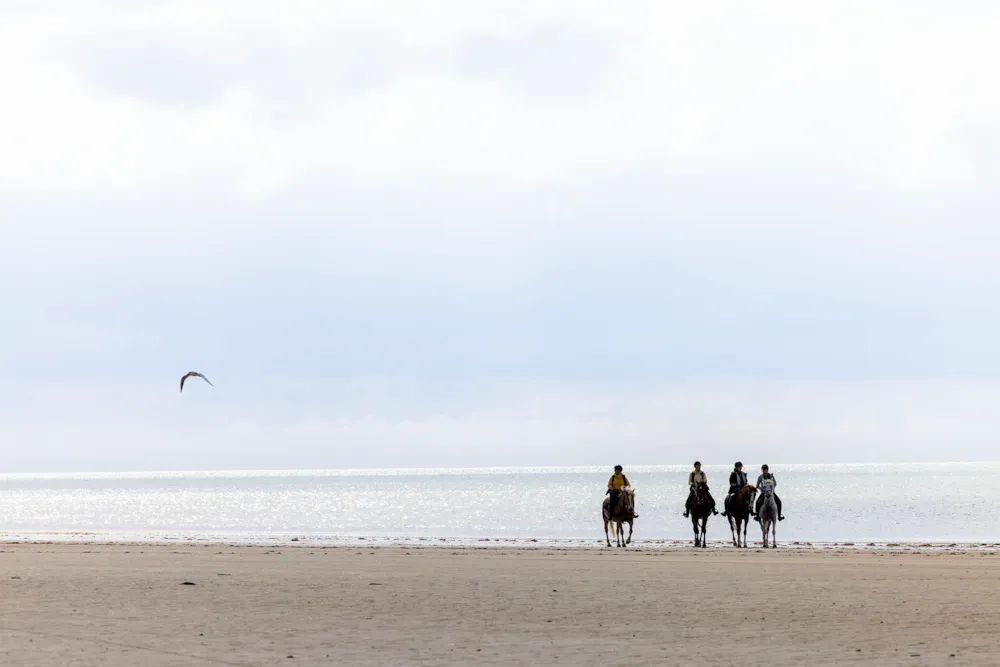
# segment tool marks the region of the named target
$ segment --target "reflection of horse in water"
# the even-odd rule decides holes
[[[746,548],[746,533],[752,511],[753,504],[757,489],[752,485],[745,485],[734,495],[728,495],[725,500],[725,509],[733,536],[733,546]]]
[[[762,529],[763,537],[763,547],[768,548],[768,536],[769,528],[772,534],[771,547],[776,549],[776,525],[778,517],[777,505],[775,501],[773,486],[772,484],[762,484],[760,488],[761,498],[761,505],[758,512],[758,517]]]
[[[692,487],[693,491],[693,495],[690,514],[695,538],[694,546],[703,548],[707,546],[707,522],[708,518],[712,513],[712,504],[708,494],[709,489],[707,483],[703,482],[698,482]],[[699,521],[702,523],[699,530]]]
[[[610,506],[611,498],[606,496],[601,506],[607,545],[611,546],[607,527],[612,524],[616,534],[616,542],[618,547],[627,546],[631,540],[633,527],[635,500],[635,492],[629,485],[621,489],[614,507]],[[628,522],[629,532],[627,539],[624,537],[623,524]]]

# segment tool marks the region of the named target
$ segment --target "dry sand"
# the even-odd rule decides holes
[[[410,665],[550,664],[581,665],[1000,665],[1000,553],[925,553],[711,549],[703,551],[430,549],[364,548],[0,544],[0,665]]]

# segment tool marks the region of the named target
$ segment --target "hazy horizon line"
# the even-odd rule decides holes
[[[60,471],[10,472],[0,473],[0,479],[63,478],[86,477],[172,477],[195,476],[213,477],[236,476],[344,476],[360,473],[373,476],[444,474],[502,474],[509,471],[524,472],[534,474],[550,472],[599,472],[613,470],[613,465],[555,465],[551,466],[447,466],[320,468],[228,469],[149,470],[107,471]],[[1000,465],[1000,460],[981,460],[971,461],[954,460],[946,461],[826,462],[769,463],[769,467],[797,470],[805,468],[922,466],[987,465]],[[668,472],[689,470],[693,464],[681,463],[659,464],[634,464],[625,466],[625,471],[648,472]],[[729,468],[734,467],[729,463],[703,463],[702,468]],[[754,468],[762,464],[743,465],[745,469]]]

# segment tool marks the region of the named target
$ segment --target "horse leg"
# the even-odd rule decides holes
[[[777,521],[771,521],[772,536],[771,545],[772,549],[777,549],[776,540],[776,527]]]
[[[707,545],[707,524],[708,518],[707,516],[702,519],[702,532],[701,547],[706,549]]]
[[[692,515],[692,520],[693,530],[695,538],[694,546],[696,547],[700,546],[700,535],[698,525],[698,521],[697,517]]]
[[[604,531],[605,529],[607,547],[611,546],[609,537],[608,526],[609,521],[607,517],[606,516],[603,518],[604,522]]]
[[[633,523],[630,519],[630,521],[628,521],[629,528],[630,528],[628,537],[626,541],[626,544],[630,544],[633,530]]]
[[[623,542],[623,535],[622,522],[619,520],[615,522],[616,540],[616,546],[620,547],[624,546],[622,542]]]

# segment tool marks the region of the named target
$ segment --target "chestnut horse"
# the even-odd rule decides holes
[[[744,485],[735,496],[729,494],[725,500],[725,509],[732,533],[734,546],[747,548],[746,533],[750,518],[757,489],[752,485]]]
[[[608,533],[609,523],[613,525],[616,535],[616,542],[618,547],[626,547],[630,542],[632,537],[635,501],[635,491],[631,486],[621,488],[615,507],[610,508],[610,497],[605,497],[602,504],[602,510],[607,546],[611,546]],[[629,533],[626,540],[623,529],[624,522],[629,524]]]

